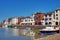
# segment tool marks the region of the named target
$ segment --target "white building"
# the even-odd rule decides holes
[[[54,15],[55,25],[60,25],[60,9],[58,9],[60,8],[56,9]]]
[[[46,25],[54,25],[52,24],[53,20],[53,16],[52,13],[48,13],[44,15],[45,26]]]
[[[16,25],[18,22],[18,17],[13,17],[11,20],[10,24],[12,24]]]
[[[55,11],[45,14],[44,17],[45,25],[60,25],[60,9],[56,9]]]
[[[29,17],[23,17],[21,20],[23,21],[19,24],[22,25],[34,25],[34,17],[32,16],[27,16]]]
[[[2,27],[5,28],[7,27],[9,23],[8,24],[8,20],[5,20],[3,23]]]

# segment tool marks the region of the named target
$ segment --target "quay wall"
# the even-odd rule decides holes
[[[39,28],[40,29],[45,28],[45,26],[35,25],[25,25],[23,26],[19,26],[19,28],[24,28],[28,27],[33,28]]]

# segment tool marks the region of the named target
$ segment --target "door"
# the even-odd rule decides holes
[[[56,25],[58,25],[58,22],[56,22]]]
[[[42,22],[39,22],[38,25],[42,25]]]

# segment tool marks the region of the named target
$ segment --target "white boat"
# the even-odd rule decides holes
[[[59,28],[55,27],[57,28],[51,27],[46,27],[45,29],[39,30],[40,34],[51,34],[58,33],[59,32]]]

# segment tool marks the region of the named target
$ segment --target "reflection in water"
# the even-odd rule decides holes
[[[12,32],[14,36],[19,36],[20,32],[19,29],[12,29]]]
[[[9,28],[5,28],[4,31],[4,35],[5,37],[16,36],[16,33],[18,33],[17,30]]]
[[[12,28],[5,28],[5,35],[9,35],[16,36],[20,36],[23,32],[23,30],[16,29]]]
[[[0,39],[5,40],[5,39],[8,40],[32,40],[30,38],[26,38],[21,36],[19,36],[22,32],[22,30],[10,28],[0,28]]]
[[[5,35],[9,35],[10,34],[14,36],[24,35],[22,34],[27,31],[18,29],[11,28],[6,28],[5,31]]]

